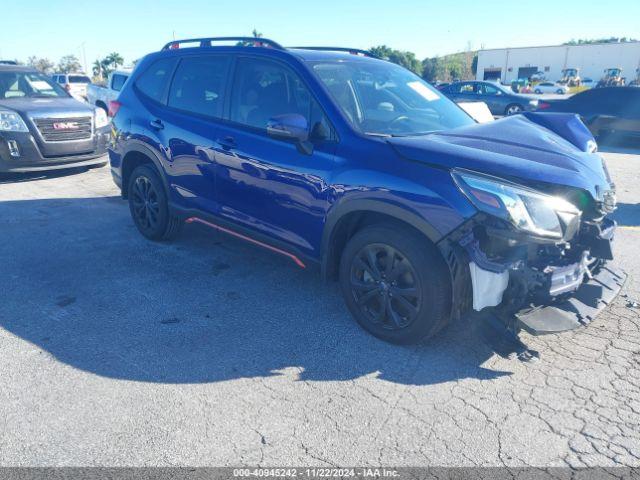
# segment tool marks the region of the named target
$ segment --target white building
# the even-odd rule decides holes
[[[636,69],[640,68],[640,42],[631,42],[627,43],[612,43],[531,47],[480,50],[478,56],[477,80],[499,79],[504,83],[509,83],[513,80],[520,78],[527,78],[539,71],[544,72],[545,78],[550,81],[558,81],[562,76],[562,70],[568,68],[579,68],[581,78],[590,78],[597,82],[603,75],[605,68],[622,68],[623,76],[627,78],[627,83],[636,76]]]

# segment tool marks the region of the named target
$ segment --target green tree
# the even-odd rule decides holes
[[[67,55],[62,57],[58,63],[58,67],[57,68],[58,72],[63,73],[77,72],[82,70],[81,64],[76,56],[72,55]]]
[[[27,61],[27,64],[43,73],[48,74],[52,73],[54,68],[54,63],[47,58],[39,58],[35,56],[30,56]]]
[[[117,52],[113,52],[108,55],[107,56],[104,60],[106,63],[108,65],[114,69],[116,69],[120,66],[122,66],[124,62],[124,58],[118,53]]]
[[[419,75],[422,73],[423,64],[415,56],[413,52],[397,50],[391,48],[385,45],[379,45],[381,46],[372,47],[369,51],[371,54],[380,58],[385,59],[402,66],[410,70]]]

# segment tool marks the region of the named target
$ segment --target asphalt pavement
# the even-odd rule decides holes
[[[634,150],[607,148],[603,154],[618,185],[620,206],[615,215],[620,224],[615,246],[616,264],[626,269],[630,278],[620,298],[588,327],[560,335],[524,339],[541,354],[540,360],[526,363],[496,355],[463,321],[455,324],[423,346],[401,347],[386,344],[366,334],[349,316],[335,284],[325,285],[316,273],[301,270],[286,259],[196,225],[187,226],[179,240],[170,244],[148,242],[137,233],[107,169],[12,177],[0,182],[0,363],[0,466],[219,466],[223,465],[566,466],[640,466],[640,310],[635,302],[640,302],[640,155]]]

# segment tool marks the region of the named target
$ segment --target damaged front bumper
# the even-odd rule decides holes
[[[534,238],[527,238],[506,229],[497,229],[482,215],[450,236],[448,258],[452,273],[454,289],[454,302],[459,316],[469,311],[490,312],[501,319],[509,329],[516,331],[523,329],[535,335],[563,332],[588,324],[615,298],[626,280],[626,273],[604,264],[613,258],[611,246],[616,227],[615,222],[606,218],[596,222],[586,223],[571,241],[561,246],[545,244]]]

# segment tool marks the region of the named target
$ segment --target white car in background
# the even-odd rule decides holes
[[[87,100],[90,104],[103,109],[108,113],[111,102],[117,99],[119,94],[132,72],[132,69],[124,69],[120,70],[117,70],[109,74],[106,85],[91,84],[88,89],[87,96]]]
[[[87,97],[87,88],[90,83],[91,85],[91,79],[84,73],[78,72],[76,73],[65,73],[67,74],[59,73],[53,74],[51,77],[55,82],[59,84],[70,94],[77,99],[86,101]]]
[[[551,82],[543,82],[538,84],[534,88],[534,93],[539,94],[548,93],[565,94],[569,94],[569,88],[565,85],[555,83]]]

